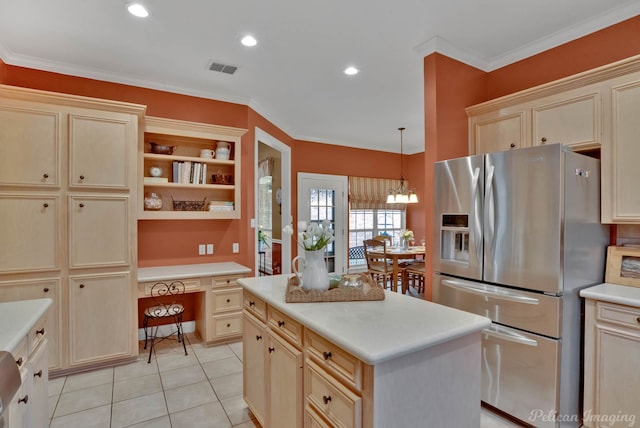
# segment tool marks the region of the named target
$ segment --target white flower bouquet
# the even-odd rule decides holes
[[[314,251],[323,249],[334,240],[333,232],[330,221],[324,220],[320,224],[311,222],[308,226],[305,221],[298,222],[298,232],[299,243],[305,250]],[[288,225],[283,228],[283,232],[292,236],[294,232],[291,225]]]

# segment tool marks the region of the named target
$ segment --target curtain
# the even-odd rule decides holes
[[[273,157],[262,158],[258,163],[258,177],[271,176],[272,176],[272,172],[274,168],[274,165],[275,161]]]
[[[389,204],[385,202],[390,189],[397,189],[400,185],[400,180],[365,177],[353,177],[349,176],[349,201],[351,209],[391,209],[406,210],[406,204]],[[408,187],[408,183],[405,179],[405,186]]]

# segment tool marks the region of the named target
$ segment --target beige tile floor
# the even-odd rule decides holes
[[[157,353],[148,365],[146,351],[141,349],[139,359],[131,364],[67,376],[50,380],[49,385],[50,428],[200,428],[258,428],[258,423],[254,422],[242,398],[242,342],[212,347],[203,347],[194,337],[189,336],[186,357],[181,346],[174,340],[163,341],[158,347]],[[481,428],[510,428],[518,426],[484,409],[481,416]]]

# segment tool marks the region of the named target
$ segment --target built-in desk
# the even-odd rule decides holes
[[[150,297],[151,286],[158,282],[167,282],[179,280],[185,284],[186,293],[196,293],[194,313],[195,315],[196,333],[205,344],[211,344],[222,343],[236,340],[242,337],[242,288],[236,281],[250,273],[251,269],[234,262],[214,263],[150,267],[138,268],[138,300]]]

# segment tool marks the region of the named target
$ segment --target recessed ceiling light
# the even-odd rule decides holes
[[[345,75],[346,74],[349,75],[354,75],[358,73],[359,71],[358,69],[352,66],[348,67],[344,70]]]
[[[127,9],[134,16],[143,18],[148,16],[149,14],[145,7],[140,4],[136,3],[132,4],[130,4]]]
[[[251,47],[256,45],[257,44],[257,40],[252,36],[248,35],[241,39],[241,43],[245,46]]]

